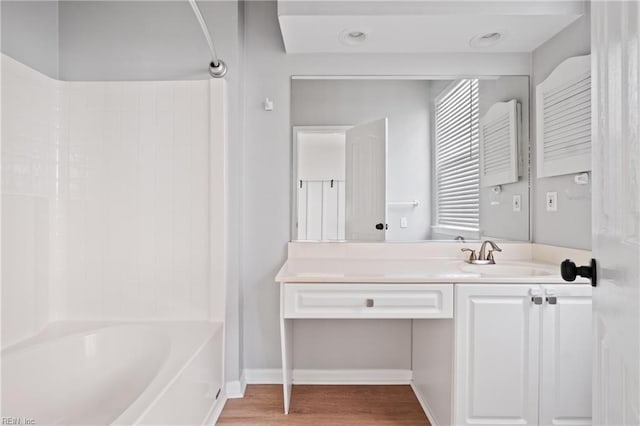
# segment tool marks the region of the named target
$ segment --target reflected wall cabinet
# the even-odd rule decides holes
[[[537,174],[538,178],[590,171],[591,167],[591,59],[590,55],[568,58],[562,63],[536,88],[536,126]]]

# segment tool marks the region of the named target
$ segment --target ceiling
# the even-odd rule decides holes
[[[278,17],[285,47],[287,53],[416,53],[461,52],[519,53],[532,51],[583,15],[586,7],[584,1],[535,1],[513,0],[491,1],[360,1],[356,0],[346,1],[278,0]],[[473,38],[480,38],[478,46],[472,46]]]

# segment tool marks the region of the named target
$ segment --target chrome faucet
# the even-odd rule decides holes
[[[472,249],[466,248],[461,249],[462,252],[470,252],[469,259],[466,261],[469,263],[475,263],[477,260],[476,251]]]
[[[495,260],[493,254],[494,251],[501,252],[501,248],[497,246],[494,242],[489,240],[485,240],[481,245],[481,247],[478,255],[476,258],[476,251],[471,249],[467,248],[460,249],[464,252],[470,252],[469,258],[467,261],[468,263],[477,264],[495,264]],[[486,246],[488,243],[492,248],[486,252]]]
[[[478,260],[486,260],[490,264],[496,264],[493,256],[494,251],[500,252],[502,251],[493,241],[489,240],[485,240],[482,244],[479,253]],[[488,243],[491,247],[485,257],[485,248]]]

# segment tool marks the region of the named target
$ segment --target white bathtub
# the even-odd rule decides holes
[[[37,336],[2,351],[2,416],[33,420],[38,424],[77,424],[88,425],[111,424],[169,424],[192,425],[207,423],[215,406],[222,384],[222,325],[207,322],[135,323],[126,324],[75,322],[61,322],[53,324]]]

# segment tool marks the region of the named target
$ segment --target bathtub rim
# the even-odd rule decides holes
[[[89,321],[65,320],[49,323],[40,333],[7,346],[0,351],[1,356],[11,355],[44,345],[53,343],[57,340],[79,335],[84,336],[108,328],[133,326],[156,327],[166,331],[169,337],[170,346],[167,358],[157,373],[138,396],[121,412],[116,414],[111,424],[137,424],[154,406],[162,396],[179,378],[184,371],[218,332],[223,333],[224,329],[223,323],[210,321]],[[211,409],[221,402],[219,398]]]

